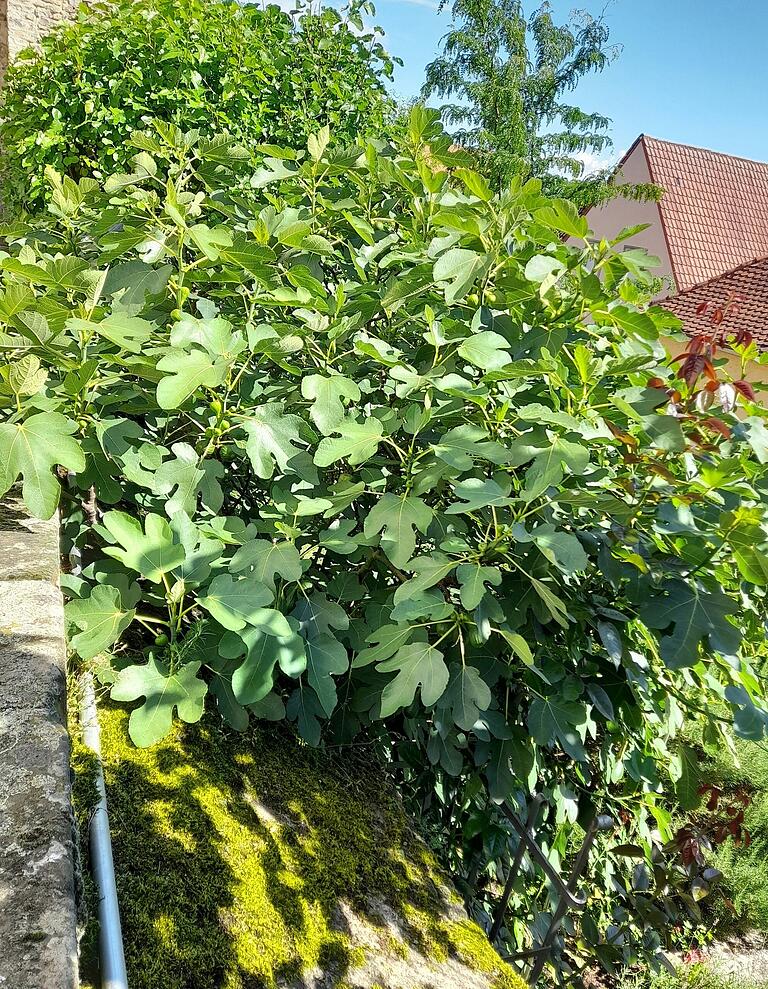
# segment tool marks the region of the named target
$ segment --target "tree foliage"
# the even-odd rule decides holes
[[[50,516],[58,501],[57,463],[69,474],[62,490],[66,537],[82,558],[83,572],[66,578],[73,646],[84,657],[113,652],[113,697],[133,703],[130,733],[139,746],[161,738],[175,715],[193,722],[210,701],[235,730],[264,715],[290,719],[310,744],[366,734],[396,756],[409,791],[443,809],[447,849],[459,846],[467,893],[482,914],[515,848],[498,806],[523,807],[534,789],[548,797],[553,814],[541,834],[556,861],[566,862],[582,825],[598,810],[615,814],[626,840],[593,864],[603,888],[624,891],[620,903],[596,899],[564,957],[573,970],[586,946],[608,968],[659,951],[663,923],[674,918],[661,848],[673,835],[663,796],[670,775],[683,791],[691,758],[672,744],[684,721],[698,721],[716,745],[724,710],[742,737],[761,738],[767,722],[762,681],[741,648],[741,613],[758,608],[768,550],[765,414],[746,388],[722,381],[715,355],[697,351],[671,365],[657,338],[680,324],[646,300],[652,258],[614,243],[595,242],[572,203],[543,196],[539,182],[515,180],[498,196],[450,145],[435,112],[416,107],[401,140],[345,145],[322,128],[303,150],[274,147],[255,172],[231,137],[206,138],[162,124],[133,137],[130,172],[78,182],[49,170],[50,216],[8,227],[1,259],[0,492],[21,480],[29,509]],[[531,943],[549,910],[518,894],[504,936],[510,945]],[[692,909],[691,874],[677,875]],[[627,854],[639,857],[631,878],[621,870]],[[132,643],[133,659],[120,658],[122,641]]]
[[[423,97],[452,97],[455,101],[441,107],[445,122],[455,129],[456,140],[477,153],[482,168],[498,186],[514,175],[541,178],[546,193],[567,196],[582,206],[591,205],[613,194],[607,170],[585,176],[584,154],[602,155],[612,147],[609,118],[595,112],[588,112],[572,104],[571,95],[584,75],[601,71],[618,55],[618,48],[609,43],[609,29],[602,18],[595,18],[583,11],[575,12],[568,23],[556,25],[549,1],[544,3],[527,18],[523,0],[454,0],[451,7],[454,23],[443,39],[443,54],[427,66]],[[633,186],[622,191],[638,195],[654,195],[655,189]]]
[[[362,16],[373,11],[371,4],[355,0],[341,12],[329,7],[318,13],[299,2],[292,16],[276,6],[220,0],[98,0],[83,7],[73,22],[64,23],[43,39],[40,49],[23,51],[5,76],[0,141],[3,157],[3,202],[12,209],[40,207],[45,195],[44,169],[49,165],[76,180],[84,176],[105,177],[128,166],[132,152],[125,142],[133,132],[144,130],[149,118],[158,118],[187,130],[197,129],[204,135],[229,132],[250,152],[256,143],[304,145],[309,134],[326,123],[345,139],[378,131],[390,109],[382,81],[390,76],[392,64],[377,35],[364,26]]]

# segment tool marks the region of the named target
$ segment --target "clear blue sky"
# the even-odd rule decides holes
[[[768,162],[768,0],[611,0],[605,14],[614,42],[624,46],[619,59],[601,74],[587,78],[577,90],[577,101],[584,109],[602,112],[613,119],[612,134],[617,152],[625,150],[640,132]],[[423,80],[424,66],[433,59],[450,20],[449,12],[439,13],[431,0],[377,0],[377,22],[384,28],[387,48],[406,63],[396,72],[396,93],[407,98],[417,95]],[[576,6],[599,14],[606,0],[554,0],[554,8],[560,19]],[[529,13],[538,4],[530,0],[525,4]]]

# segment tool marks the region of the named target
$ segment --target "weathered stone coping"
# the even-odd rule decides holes
[[[66,725],[66,659],[62,597],[58,585],[59,563],[58,522],[30,520],[20,501],[7,497],[0,505],[0,989],[76,989],[78,982],[73,836],[70,797],[69,743]]]

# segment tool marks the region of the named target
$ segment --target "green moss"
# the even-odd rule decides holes
[[[365,950],[360,947],[350,949],[349,958],[349,962],[350,968],[359,968],[365,963],[366,959]]]
[[[343,901],[387,937],[374,904],[384,902],[398,912],[408,942],[431,958],[456,957],[496,978],[496,989],[519,989],[523,985],[493,951],[479,928],[469,923],[447,923],[448,897],[433,859],[415,836],[398,803],[364,763],[338,763],[298,742],[285,726],[261,727],[241,736],[227,731],[215,720],[193,727],[178,726],[167,740],[151,750],[138,750],[127,740],[127,711],[111,706],[101,708],[102,748],[130,984],[133,989],[268,989],[298,978],[305,969],[321,968],[340,988],[365,961],[365,953],[350,943],[338,904]]]
[[[446,938],[452,949],[471,969],[493,975],[492,989],[527,989],[527,983],[508,965],[503,963],[479,927],[469,921],[446,923],[442,925]]]
[[[407,960],[409,953],[409,947],[401,940],[392,936],[387,936],[386,941],[387,951],[392,955],[400,958],[404,960]]]

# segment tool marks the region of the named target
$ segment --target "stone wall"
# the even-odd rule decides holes
[[[66,660],[62,596],[58,586],[59,564],[58,521],[41,522],[30,519],[18,499],[0,500],[0,772],[0,989],[76,989],[78,983],[73,834],[70,785],[69,744],[66,722]],[[77,8],[77,0],[0,0],[0,82],[10,60]]]
[[[35,43],[55,24],[64,18],[72,15],[78,6],[78,0],[0,0],[0,80],[10,61],[24,48]]]
[[[6,499],[0,503],[0,781],[0,989],[76,989],[78,981],[72,814],[70,800],[69,742],[66,724],[65,644],[62,596],[58,586],[59,562],[58,521],[31,521],[19,500]]]

